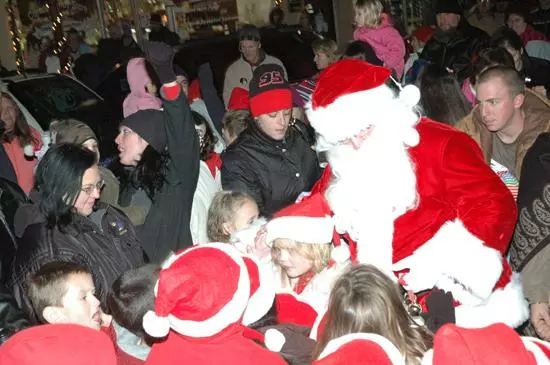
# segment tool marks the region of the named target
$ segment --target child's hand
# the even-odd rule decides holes
[[[260,228],[255,237],[254,246],[248,246],[247,249],[248,253],[252,254],[261,260],[271,255],[271,249],[266,243],[266,239],[267,233],[265,225]]]

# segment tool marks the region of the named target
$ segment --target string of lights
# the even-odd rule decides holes
[[[52,23],[51,28],[52,34],[54,41],[54,55],[60,58],[60,60],[66,48],[67,39],[64,33],[63,27],[62,23],[64,15],[58,8],[57,1],[55,0],[48,0],[45,5],[49,12],[51,21]],[[70,72],[72,66],[72,62],[71,57],[68,57],[67,60],[58,72]]]
[[[17,15],[15,6],[12,0],[7,0],[6,5],[6,9],[8,13],[10,34],[12,47],[15,57],[17,69],[17,74],[23,74],[25,69],[24,56],[22,47],[21,43],[20,32],[17,23]]]

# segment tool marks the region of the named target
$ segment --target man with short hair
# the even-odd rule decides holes
[[[479,102],[472,112],[459,123],[456,127],[467,133],[479,143],[488,162],[493,160],[507,168],[515,177],[519,179],[524,156],[540,133],[550,130],[550,104],[537,94],[525,88],[524,82],[515,69],[504,66],[496,66],[486,70],[479,75],[476,85],[476,95]]]
[[[482,44],[488,39],[488,35],[484,31],[469,24],[463,14],[463,10],[456,0],[438,0],[435,9],[437,28],[435,29],[431,38],[426,44],[420,56],[421,59],[437,64],[443,68],[447,68],[457,75],[460,82],[468,76],[466,73],[472,58],[479,50]]]
[[[285,78],[289,78],[282,62],[277,58],[269,55],[264,52],[261,47],[261,38],[259,29],[253,25],[247,24],[240,29],[238,34],[239,40],[239,50],[242,56],[232,63],[226,71],[225,76],[223,92],[223,99],[227,108],[232,90],[236,87],[241,87],[248,90],[250,81],[254,70],[259,66],[265,64],[276,64],[282,67],[285,74]]]

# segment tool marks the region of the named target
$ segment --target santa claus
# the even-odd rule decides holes
[[[528,310],[518,275],[512,272],[504,256],[514,229],[517,212],[513,198],[505,186],[486,164],[478,147],[471,138],[449,126],[419,116],[414,107],[419,98],[418,88],[406,87],[402,90],[390,79],[390,70],[356,60],[343,60],[332,65],[321,74],[307,110],[308,118],[318,134],[317,150],[326,151],[329,167],[313,190],[323,192],[333,212],[337,231],[348,235],[355,244],[357,262],[374,265],[397,278],[408,291],[418,293],[437,287],[451,292],[458,303],[456,310],[456,323],[465,327],[479,327],[498,322],[517,327],[528,318]]]

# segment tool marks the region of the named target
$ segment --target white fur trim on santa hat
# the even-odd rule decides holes
[[[318,150],[329,149],[329,145],[333,145],[352,137],[371,126],[384,125],[390,127],[413,126],[418,122],[418,117],[414,112],[395,96],[392,90],[384,84],[372,89],[344,95],[338,98],[331,104],[326,107],[312,108],[311,102],[306,105],[306,112],[311,125],[322,138],[321,141],[327,146],[318,146]],[[402,139],[407,146],[416,146],[419,141],[419,133],[413,128],[395,128],[396,133],[405,133],[407,135],[395,136]]]
[[[328,307],[326,307],[324,311],[318,313],[318,314],[313,324],[312,328],[310,332],[309,338],[315,341],[319,340],[318,339],[318,332],[321,322],[327,313]]]
[[[265,332],[264,337],[264,343],[267,349],[273,352],[280,352],[286,342],[286,339],[282,333],[276,329],[270,328]]]
[[[321,244],[331,244],[334,230],[334,225],[332,217],[328,216],[322,218],[314,217],[282,216],[271,220],[266,226],[267,233],[266,238],[266,244],[270,247],[275,239],[290,239],[300,243]]]
[[[534,355],[537,365],[546,365],[550,364],[550,360],[541,348],[540,346],[547,348],[550,352],[550,343],[541,340],[533,337],[521,337],[522,340],[526,349],[530,351]]]
[[[478,328],[487,326],[496,323],[503,323],[513,328],[517,328],[529,318],[529,308],[524,296],[520,277],[518,273],[513,273],[510,282],[503,288],[497,289],[482,303],[478,305],[469,305],[463,304],[456,307],[455,310],[456,324],[461,327],[468,328]],[[454,296],[457,291],[453,291]]]
[[[230,245],[223,243],[208,243],[194,246],[167,260],[163,266],[165,270],[171,265],[180,257],[192,251],[207,247],[219,249],[232,258],[238,265],[240,269],[237,288],[231,300],[214,315],[206,320],[201,321],[183,320],[178,318],[171,314],[167,316],[171,328],[175,331],[185,336],[197,338],[209,337],[218,333],[231,324],[239,322],[241,319],[248,302],[250,294],[250,282],[246,266],[238,250]],[[220,280],[223,280],[224,273],[220,273]]]
[[[247,326],[259,320],[270,310],[274,303],[275,295],[275,279],[272,270],[271,263],[260,263],[254,256],[246,255],[246,257],[257,263],[259,274],[259,286],[256,292],[252,294],[250,298],[242,319],[242,323]]]
[[[410,256],[393,265],[393,270],[399,271],[409,268],[411,273],[405,275],[406,283],[408,276],[410,280],[423,276],[429,277],[433,281],[423,280],[428,287],[419,287],[412,284],[415,291],[427,290],[444,278],[449,277],[465,287],[481,301],[489,297],[503,270],[502,263],[503,258],[499,251],[484,245],[483,241],[469,232],[461,221],[457,220],[446,222],[432,238],[419,248]],[[455,299],[461,301],[461,298],[455,297]]]
[[[317,360],[322,359],[337,351],[338,349],[346,344],[356,340],[363,340],[375,343],[381,347],[386,353],[393,364],[405,365],[404,357],[394,344],[385,337],[372,333],[352,333],[334,339],[329,342],[319,356]]]

